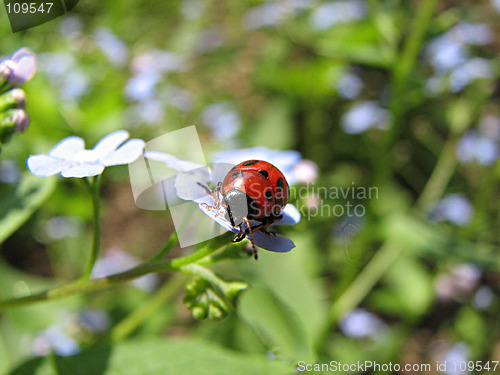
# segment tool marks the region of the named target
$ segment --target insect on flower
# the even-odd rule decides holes
[[[282,211],[288,202],[289,196],[289,186],[282,172],[272,164],[261,160],[248,160],[235,166],[228,172],[223,181],[218,183],[213,191],[203,184],[199,183],[215,200],[213,207],[205,203],[203,206],[208,209],[218,209],[222,206],[224,210],[226,220],[230,222],[233,227],[239,228],[239,234],[231,241],[240,243],[247,235],[251,241],[254,257],[257,261],[258,256],[253,235],[257,230],[266,234],[275,236],[276,234],[267,230],[268,226],[283,218]],[[258,223],[252,226],[250,220]]]

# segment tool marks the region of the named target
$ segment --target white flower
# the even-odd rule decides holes
[[[110,134],[100,140],[92,150],[86,150],[83,139],[79,137],[73,136],[64,139],[51,149],[48,154],[35,155],[29,156],[26,163],[29,170],[35,175],[41,177],[45,177],[60,173],[62,177],[72,177],[79,178],[100,175],[106,166],[110,166],[126,164],[133,162],[142,154],[145,143],[142,139],[132,139],[121,145],[130,136],[127,131],[121,130]]]
[[[238,233],[239,229],[232,226],[230,222],[225,218],[225,212],[222,206],[218,209],[212,208],[215,203],[214,197],[207,192],[200,184],[206,186],[211,185],[215,186],[218,182],[222,181],[227,172],[236,164],[247,159],[262,159],[270,162],[279,168],[284,174],[288,181],[292,169],[300,159],[300,153],[293,151],[280,151],[258,148],[256,149],[236,150],[219,154],[211,169],[205,166],[195,163],[181,160],[174,156],[156,151],[148,151],[143,155],[149,159],[164,162],[168,167],[184,173],[179,173],[175,178],[175,188],[177,196],[181,199],[197,203],[202,212],[208,216],[228,231]],[[255,245],[264,249],[275,252],[287,252],[294,248],[295,244],[289,239],[278,235],[274,236],[258,231],[253,234]],[[294,225],[301,221],[301,214],[294,205],[289,203],[284,208],[282,212],[283,218],[274,224],[280,225]],[[269,158],[260,157],[264,154],[275,156],[279,155],[279,158]],[[288,175],[278,164],[285,165]],[[251,220],[251,225],[256,225]]]

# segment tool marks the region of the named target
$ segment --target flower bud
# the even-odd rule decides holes
[[[0,95],[0,113],[8,109],[15,108],[24,108],[26,96],[23,90],[18,88],[14,88]]]
[[[21,48],[14,53],[10,59],[0,63],[0,85],[2,85],[6,82],[13,86],[18,86],[30,80],[34,75],[36,71],[36,56],[27,48]]]
[[[190,310],[194,318],[200,320],[208,319],[213,320],[220,320],[227,316],[228,306],[223,297],[218,294],[210,283],[200,278],[196,278],[186,286],[186,294],[183,300],[183,302],[187,309]]]
[[[28,126],[29,122],[29,117],[26,112],[22,109],[10,109],[0,114],[0,144],[8,142],[14,132],[24,132]]]

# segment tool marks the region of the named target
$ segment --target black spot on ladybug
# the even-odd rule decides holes
[[[265,170],[259,170],[258,173],[265,177],[267,179],[269,177],[269,173]]]
[[[278,198],[276,201],[276,203],[280,206],[282,206],[284,202],[282,198]]]
[[[265,193],[266,199],[270,202],[272,201],[273,197],[272,193],[270,192],[272,191],[266,191]]]
[[[241,165],[244,166],[250,166],[255,164],[259,162],[258,160],[250,160],[245,162]]]
[[[234,166],[229,170],[231,171],[235,170],[237,167],[238,166]]]
[[[243,172],[241,171],[237,171],[239,172],[235,172],[232,176],[234,178],[244,177],[243,176]]]
[[[279,177],[277,181],[277,186],[281,189],[285,188],[284,187],[284,181],[282,177]]]

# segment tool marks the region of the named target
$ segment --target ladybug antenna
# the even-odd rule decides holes
[[[250,241],[252,246],[252,250],[254,257],[255,260],[258,260],[258,256],[257,249],[255,245],[253,234],[253,232],[250,226],[250,223],[247,217],[245,217],[244,220],[247,226],[248,233]]]

